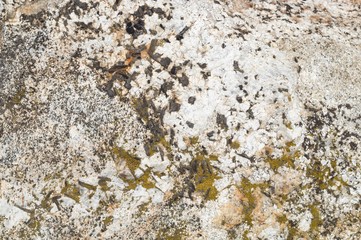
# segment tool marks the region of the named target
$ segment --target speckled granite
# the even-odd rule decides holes
[[[361,9],[359,1],[330,1],[154,0],[1,0],[0,9],[0,239],[308,239],[361,239],[361,149]]]

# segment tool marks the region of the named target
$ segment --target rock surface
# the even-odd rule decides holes
[[[330,1],[158,0],[6,0],[0,3],[0,235],[5,239],[311,239],[361,239],[361,149],[361,9],[359,1]]]

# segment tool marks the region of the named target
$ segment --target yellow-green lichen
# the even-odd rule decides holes
[[[184,224],[180,224],[180,226],[176,226],[175,228],[170,228],[160,229],[157,234],[157,238],[155,239],[173,240],[179,240],[186,239],[188,234],[187,235],[185,224],[183,223]]]
[[[6,108],[10,109],[15,105],[16,105],[20,104],[23,98],[25,97],[26,91],[24,87],[21,88],[16,92],[14,96],[12,96],[6,105]]]
[[[298,232],[297,228],[290,226],[290,224],[288,224],[288,231],[287,240],[292,240],[297,239],[296,237]]]
[[[150,202],[145,202],[147,203],[144,203],[138,206],[138,212],[137,217],[141,217],[144,213],[145,212],[147,211],[150,204]]]
[[[330,168],[326,166],[322,166],[320,162],[319,161],[315,161],[313,165],[307,168],[306,173],[307,177],[311,178],[313,180],[312,183],[312,184],[316,184],[321,190],[327,189],[330,185],[331,187],[331,182],[329,182],[330,170]]]
[[[239,141],[231,141],[230,146],[232,149],[239,149],[240,148],[240,144]]]
[[[97,187],[97,186],[92,185],[81,181],[79,180],[78,182],[80,186],[81,186],[88,189],[88,190],[95,191],[96,191]]]
[[[197,136],[193,137],[191,137],[189,138],[191,146],[192,145],[194,145],[198,143],[199,139],[199,137]]]
[[[76,185],[71,184],[67,181],[65,181],[65,184],[61,191],[61,195],[62,194],[67,197],[72,199],[78,203],[80,202],[80,192]]]
[[[48,174],[44,177],[44,181],[48,181],[56,179],[60,179],[61,178],[61,174],[59,173],[50,173],[52,174]]]
[[[288,219],[287,219],[286,215],[282,214],[282,215],[277,216],[277,222],[282,223],[280,224],[284,224],[287,223]]]
[[[253,225],[252,221],[253,221],[252,213],[256,206],[256,202],[257,200],[255,196],[254,191],[258,188],[262,189],[260,190],[268,189],[270,188],[269,183],[265,183],[253,184],[246,178],[243,178],[239,186],[237,186],[242,194],[244,195],[245,200],[243,203],[243,212],[244,218],[246,223],[251,226]]]
[[[217,199],[218,191],[214,185],[215,180],[219,179],[218,173],[215,170],[210,163],[211,160],[207,155],[198,153],[193,159],[190,166],[194,166],[193,173],[193,177],[195,184],[195,190],[203,194],[204,198],[207,200],[213,200]]]
[[[110,178],[104,177],[100,177],[98,181],[98,185],[100,186],[101,191],[105,192],[110,190],[110,187],[108,186],[108,182],[112,181],[111,180]]]
[[[231,229],[227,231],[227,232],[228,239],[235,240],[233,239],[237,239],[236,230],[235,229]]]
[[[105,228],[109,226],[113,221],[114,220],[113,216],[106,216],[108,217],[104,218],[103,223],[103,225]]]
[[[34,209],[28,209],[18,206],[16,206],[20,209],[25,212],[29,214],[29,219],[26,223],[27,228],[26,229],[22,229],[19,231],[19,235],[20,239],[31,239],[40,232],[41,226],[41,222],[44,218],[38,214],[36,216],[36,210]]]
[[[209,155],[208,159],[211,161],[218,161],[218,156],[213,154],[212,154],[210,155]]]
[[[53,191],[51,191],[47,193],[45,197],[41,200],[40,207],[47,210],[48,211],[50,211],[51,207],[51,201],[50,197]]]
[[[294,161],[300,157],[300,153],[298,150],[294,151],[292,151],[292,149],[295,145],[295,143],[293,142],[287,142],[283,150],[283,154],[281,157],[277,158],[267,158],[266,162],[268,162],[270,166],[270,167],[273,171],[277,171],[279,167],[286,166],[290,168],[295,168],[295,166]]]
[[[250,232],[247,230],[245,230],[242,235],[242,240],[249,240],[248,233]]]
[[[145,97],[141,97],[143,98],[133,98],[131,101],[133,107],[137,113],[140,118],[146,123],[149,121],[149,114],[148,110],[149,106],[148,102],[147,102]]]
[[[152,156],[156,153],[163,150],[160,150],[160,147],[163,146],[167,153],[171,153],[171,144],[166,140],[164,136],[153,136],[147,144],[146,143],[147,148],[146,152],[147,156]]]
[[[141,163],[139,158],[129,153],[124,149],[120,147],[113,147],[112,151],[115,156],[116,156],[117,160],[123,160],[125,161],[127,166],[133,175],[134,175],[135,170],[139,167],[140,163]]]
[[[124,180],[128,185],[127,190],[131,190],[136,188],[139,185],[147,189],[155,188],[155,184],[153,180],[152,182],[151,171],[149,167],[148,169],[144,171],[143,175],[138,178],[132,179],[124,179]]]
[[[315,203],[314,205],[309,206],[311,214],[312,214],[312,218],[310,228],[311,231],[317,231],[317,230],[322,223],[322,221],[318,207]]]
[[[31,218],[28,223],[29,228],[30,228],[34,231],[39,232],[41,227],[41,225],[40,220],[39,220],[35,218]]]
[[[168,152],[172,151],[171,150],[171,144],[164,138],[166,137],[162,137],[159,139],[159,143],[163,146],[164,146],[164,147],[167,151]]]
[[[287,128],[291,130],[294,129],[292,127],[292,123],[289,121],[285,121],[285,123],[284,123]]]
[[[339,189],[344,186],[345,187],[349,186],[342,178],[338,173],[337,175],[337,168],[336,161],[331,159],[330,163],[331,167],[330,167],[326,165],[322,165],[320,160],[318,159],[313,159],[312,163],[311,164],[306,170],[306,176],[312,179],[311,185],[316,185],[319,189],[323,190],[328,189],[331,187],[335,186]]]
[[[214,185],[215,180],[220,178],[218,176],[213,174],[210,174],[206,176],[202,175],[203,176],[197,176],[196,179],[197,184],[196,185],[196,190],[199,191],[203,192],[204,194],[205,199],[210,200],[214,200],[217,198],[218,192],[218,191]]]

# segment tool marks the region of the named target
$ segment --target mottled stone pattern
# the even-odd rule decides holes
[[[359,1],[332,1],[152,0],[1,0],[0,8],[0,239],[300,239],[361,239],[361,124],[361,9]]]

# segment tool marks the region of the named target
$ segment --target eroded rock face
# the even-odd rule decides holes
[[[103,238],[108,239],[360,239],[360,211],[361,177],[360,173],[361,47],[360,35],[361,27],[360,5],[356,1],[332,3],[328,2],[222,1],[133,1],[59,0],[15,1],[0,2],[0,177],[0,235],[13,239]]]

